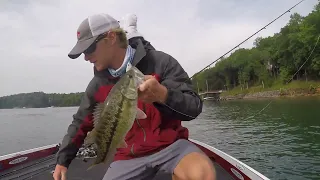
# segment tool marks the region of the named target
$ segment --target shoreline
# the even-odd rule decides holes
[[[303,88],[293,89],[283,89],[283,88],[279,90],[273,90],[257,92],[239,93],[235,95],[220,95],[219,100],[217,101],[222,101],[241,100],[260,99],[269,99],[287,97],[285,98],[305,97],[316,96],[320,96],[320,88],[314,89],[307,89]]]

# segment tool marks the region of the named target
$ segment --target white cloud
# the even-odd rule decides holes
[[[73,92],[84,91],[93,74],[92,65],[84,61],[82,57],[76,60],[68,59],[67,54],[76,41],[76,30],[80,22],[90,14],[105,12],[119,19],[127,13],[136,13],[138,17],[138,30],[158,49],[173,55],[182,65],[190,76],[232,48],[253,33],[282,13],[298,1],[291,0],[278,1],[274,0],[266,2],[260,1],[239,1],[231,0],[227,1],[177,0],[150,1],[140,0],[133,1],[115,0],[98,0],[92,1],[78,0],[58,1],[32,0],[18,1],[5,1],[0,8],[0,37],[1,41],[0,50],[1,55],[0,78],[0,96],[24,92],[40,91],[49,92]],[[285,25],[289,18],[290,13],[284,16],[258,35],[263,36],[271,35]],[[310,0],[304,2],[292,11],[305,15],[310,12],[317,1]],[[250,47],[256,36],[242,46],[243,47]]]

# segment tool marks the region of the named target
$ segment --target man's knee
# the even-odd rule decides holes
[[[176,180],[215,180],[216,178],[214,166],[209,158],[203,154],[196,152],[194,152],[187,155],[183,158],[181,160],[178,164],[174,171],[174,175],[173,179]]]

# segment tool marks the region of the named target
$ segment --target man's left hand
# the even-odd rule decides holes
[[[139,95],[139,99],[143,101],[143,102],[150,103],[157,102],[161,103],[165,103],[167,96],[167,88],[158,82],[156,78],[155,77],[150,75],[146,75],[145,77],[145,81],[140,85],[138,91]]]

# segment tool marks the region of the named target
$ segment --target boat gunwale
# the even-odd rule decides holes
[[[233,169],[240,171],[249,178],[251,179],[258,180],[271,180],[253,168],[239,160],[232,156],[214,147],[200,141],[194,139],[190,139],[188,140],[204,148],[218,156],[222,159],[228,163],[232,166],[233,166]],[[238,173],[230,169],[230,171],[224,167],[223,168],[231,174],[235,176],[239,179],[241,179],[244,177],[239,177],[234,173]],[[217,163],[220,165],[218,162]]]
[[[13,169],[13,171],[21,171],[21,170],[26,168],[25,165],[32,162],[34,163],[41,162],[42,159],[51,156],[49,155],[54,155],[59,150],[60,144],[51,144],[49,145],[43,146],[26,150],[19,151],[14,153],[11,153],[6,155],[0,156],[0,176],[9,172]]]
[[[198,146],[203,150],[207,150],[204,152],[214,161],[218,164],[227,172],[236,179],[245,180],[245,179],[270,180],[270,179],[251,167],[237,159],[226,153],[203,142],[193,139],[189,138],[188,140]],[[58,144],[53,144],[39,147],[21,151],[1,156],[0,157],[0,173],[3,171],[10,171],[10,169],[31,161],[36,161],[39,159],[55,154],[61,145],[57,143]],[[29,160],[24,160],[13,165],[5,161],[10,161],[10,162],[23,157],[28,157]],[[51,149],[50,151],[46,152],[40,157],[32,158],[32,154],[46,150],[48,150]],[[12,165],[9,168],[5,168],[7,165]]]
[[[12,158],[20,157],[20,156],[29,154],[40,151],[45,150],[52,148],[59,147],[59,144],[51,144],[49,145],[43,146],[35,148],[24,150],[13,153],[8,154],[0,156],[0,162]]]

